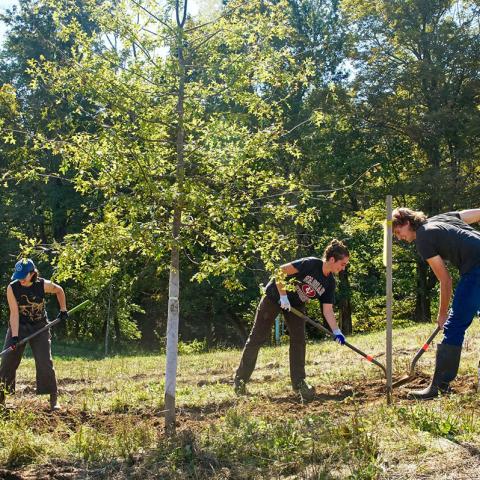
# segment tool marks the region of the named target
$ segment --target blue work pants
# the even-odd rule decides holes
[[[466,330],[471,324],[474,317],[480,309],[480,266],[479,266],[462,275],[455,290],[451,309],[444,327],[444,338],[442,343],[452,345],[462,346]]]

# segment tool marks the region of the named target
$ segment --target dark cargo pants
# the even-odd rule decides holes
[[[248,381],[255,367],[259,350],[262,344],[266,342],[270,335],[272,326],[277,315],[282,311],[288,328],[290,339],[289,351],[290,371],[291,382],[294,387],[301,381],[305,379],[305,355],[306,351],[305,328],[305,321],[289,311],[283,311],[277,303],[265,296],[261,300],[256,312],[254,324],[245,345],[242,356],[241,361],[236,373],[236,378]],[[304,307],[298,309],[304,311]]]
[[[53,362],[51,354],[51,337],[50,330],[46,330],[29,341],[35,361],[36,371],[36,394],[42,394],[57,393],[57,384],[55,371],[53,367]],[[0,365],[0,387],[10,393],[15,393],[16,373],[23,355],[26,345],[26,343],[5,354],[2,358]],[[36,330],[23,329],[21,324],[19,334],[20,340]],[[5,350],[8,341],[11,337],[11,332],[9,327],[6,335],[4,347]]]

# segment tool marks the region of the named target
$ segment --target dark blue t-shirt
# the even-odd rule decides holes
[[[461,220],[459,212],[448,212],[427,219],[427,222],[417,229],[415,243],[419,254],[425,261],[438,255],[445,261],[447,261],[459,269],[461,275],[480,265],[480,233],[468,224]]]
[[[294,283],[295,290],[287,290],[287,295],[291,305],[295,307],[300,307],[305,303],[316,298],[320,300],[323,304],[334,304],[335,284],[335,279],[332,273],[325,277],[322,270],[323,262],[321,259],[314,257],[306,257],[290,262],[299,272],[286,278],[288,284]],[[265,288],[265,292],[268,297],[275,302],[278,303],[280,296],[273,277]],[[288,281],[293,279],[293,282]]]

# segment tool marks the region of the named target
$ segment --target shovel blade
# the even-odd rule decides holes
[[[414,380],[415,379],[415,375],[407,375],[392,383],[392,388],[396,388],[406,384]]]

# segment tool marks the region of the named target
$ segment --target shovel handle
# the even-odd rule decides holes
[[[423,346],[418,350],[413,359],[410,368],[410,375],[414,374],[416,364],[421,356],[427,351],[434,338],[435,338],[442,329],[438,326],[437,326],[435,330],[433,332],[429,337]]]
[[[293,313],[303,319],[308,323],[324,333],[328,334],[331,338],[335,338],[335,335],[329,330],[319,323],[313,320],[309,317],[293,307],[289,310]],[[365,353],[353,345],[346,341],[344,345],[363,357],[368,361],[376,365],[381,368],[386,376],[386,370],[385,366],[376,360],[375,360],[373,356]]]
[[[20,340],[15,347],[15,348],[24,344],[41,333],[49,329],[61,321],[60,317],[58,317],[53,320],[37,331],[30,335]],[[77,305],[67,312],[72,314],[81,309],[85,307],[92,302],[89,300],[85,300],[85,301]],[[9,352],[15,349],[11,347],[9,347],[0,352],[0,357]]]

